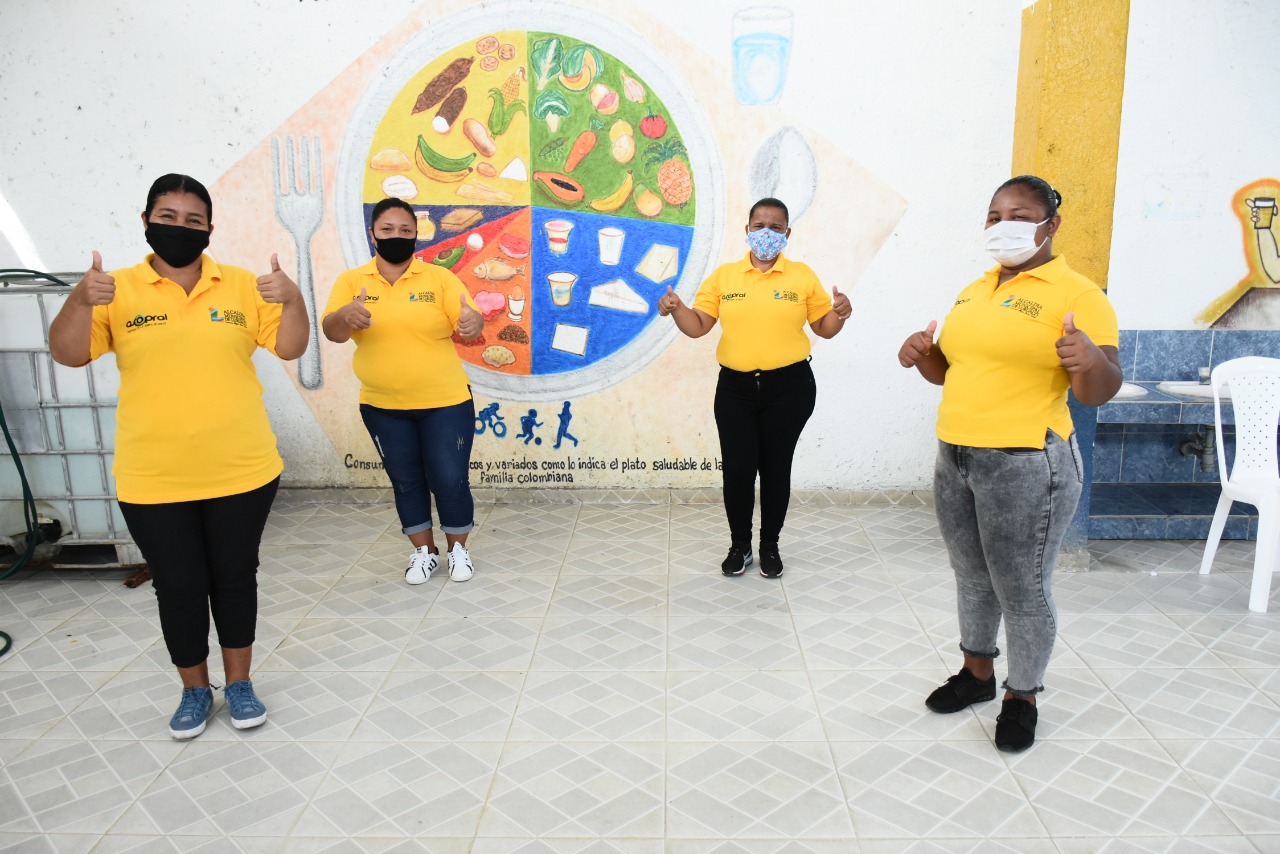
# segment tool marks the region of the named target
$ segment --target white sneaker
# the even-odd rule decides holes
[[[467,549],[459,542],[455,542],[449,553],[450,577],[453,582],[464,582],[473,577],[473,566]]]
[[[414,551],[405,574],[406,583],[413,585],[425,583],[439,566],[439,554],[429,552],[428,547],[424,546]]]

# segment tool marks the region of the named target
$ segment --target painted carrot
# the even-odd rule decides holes
[[[566,173],[572,172],[575,167],[593,150],[597,141],[597,131],[603,128],[603,123],[592,117],[590,129],[583,131],[575,140],[566,159],[565,168]]]

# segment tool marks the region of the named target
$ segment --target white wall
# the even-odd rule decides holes
[[[1262,178],[1280,178],[1280,3],[1239,0],[1205,3],[1198,0],[1133,0],[1131,6],[1109,286],[1123,329],[1185,329],[1203,326],[1194,319],[1213,299],[1233,287],[1248,271],[1241,243],[1241,223],[1231,207],[1233,193],[1245,185]]]
[[[907,212],[855,287],[853,318],[839,337],[815,348],[820,405],[802,440],[795,478],[796,487],[864,488],[924,485],[930,479],[937,390],[897,366],[895,352],[906,334],[943,315],[953,295],[988,266],[976,244],[989,192],[1009,174],[1020,29],[1020,0],[977,3],[797,1],[791,64],[782,106],[906,199]],[[0,7],[0,97],[5,121],[0,143],[0,190],[26,227],[47,269],[81,270],[96,247],[111,266],[134,263],[145,249],[137,218],[149,181],[168,170],[191,173],[211,185],[421,4],[404,0],[181,3],[138,0],[86,3],[69,0],[6,0]],[[1169,62],[1167,38],[1182,46],[1197,29],[1209,33],[1220,52],[1248,22],[1191,21],[1197,3],[1187,2],[1185,15],[1156,15],[1157,3],[1136,2],[1134,31],[1148,25],[1163,36],[1130,44],[1131,55],[1143,57],[1133,91],[1156,87],[1156,71],[1195,75],[1198,61]],[[731,13],[747,3],[632,0],[615,4],[676,28],[690,43],[728,67]],[[1232,133],[1204,130],[1204,158],[1163,163],[1163,172],[1207,170],[1224,158],[1208,144],[1211,136],[1260,161],[1276,146],[1274,118],[1269,136],[1235,132],[1263,121],[1224,107],[1217,118]],[[1192,86],[1167,88],[1185,109],[1186,92],[1201,92],[1213,103],[1228,103],[1235,95]],[[827,285],[842,286],[837,252],[827,247],[819,271]],[[837,240],[843,223],[833,220],[816,229],[825,240]],[[0,266],[20,265],[13,248],[0,240]],[[1169,262],[1187,283],[1193,267],[1184,257]],[[1265,85],[1266,77],[1243,74],[1259,60],[1239,58],[1241,76]],[[1126,132],[1143,128],[1126,99]],[[1270,3],[1245,10],[1274,24]],[[1149,144],[1163,112],[1150,109]],[[1121,156],[1132,161],[1137,155],[1130,133]],[[1129,264],[1112,282],[1138,278]],[[292,466],[290,438],[282,435],[282,450]],[[1126,184],[1127,198],[1136,200],[1144,190]],[[687,367],[710,375],[710,362]],[[480,4],[458,0],[457,9]]]

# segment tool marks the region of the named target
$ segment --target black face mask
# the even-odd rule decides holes
[[[157,223],[148,223],[145,232],[145,239],[160,259],[174,268],[184,268],[197,261],[210,242],[210,233],[207,231],[169,224]]]
[[[378,255],[384,260],[391,264],[400,264],[406,262],[412,257],[416,244],[416,238],[394,237],[375,238],[375,243]]]

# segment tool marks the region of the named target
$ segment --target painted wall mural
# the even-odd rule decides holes
[[[713,266],[745,254],[741,228],[751,201],[770,194],[791,206],[794,250],[844,291],[851,289],[906,209],[902,198],[844,153],[779,108],[789,60],[790,11],[746,10],[734,19],[734,43],[718,58],[703,53],[639,10],[622,8],[610,15],[568,6],[486,2],[443,17],[433,3],[417,11],[299,110],[214,186],[226,222],[237,222],[266,196],[275,200],[278,221],[295,246],[298,277],[311,310],[324,305],[337,274],[370,259],[369,218],[374,203],[389,195],[406,200],[418,218],[417,257],[450,268],[464,282],[486,319],[481,339],[455,342],[476,397],[474,487],[687,487],[719,485],[718,445],[710,407],[715,378],[714,336],[691,342],[657,314],[657,298],[671,286],[688,302]],[[259,362],[282,446],[297,483],[383,485],[380,465],[358,416],[350,346],[324,342],[289,372]],[[226,236],[248,252],[280,241],[259,229]]]
[[[1276,229],[1280,227],[1277,217],[1277,207],[1280,196],[1280,180],[1267,178],[1252,182],[1240,188],[1232,197],[1232,211],[1240,222],[1243,239],[1243,253],[1248,272],[1234,287],[1214,300],[1196,319],[1214,328],[1280,330],[1280,249],[1277,242]]]

